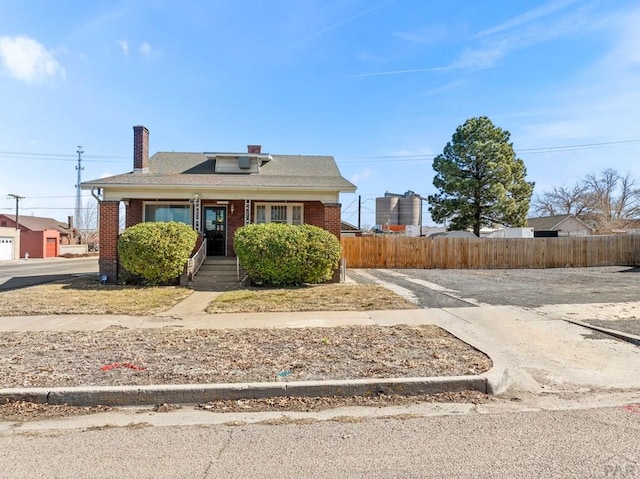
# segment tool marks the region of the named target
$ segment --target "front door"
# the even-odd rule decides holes
[[[217,206],[213,207],[206,206],[204,209],[204,227],[205,237],[207,241],[207,256],[226,256],[226,207],[221,207]]]

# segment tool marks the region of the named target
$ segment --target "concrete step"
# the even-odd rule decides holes
[[[223,291],[240,288],[242,282],[238,280],[238,269],[236,257],[213,257],[209,256],[204,262],[199,269],[190,285],[191,289],[202,291]],[[245,275],[241,268],[240,273],[241,280]]]
[[[237,258],[235,257],[221,257],[209,256],[205,258],[204,264],[231,264],[235,265],[237,262]]]
[[[238,271],[235,267],[231,268],[213,268],[209,266],[205,268],[201,267],[195,275],[208,275],[217,274],[225,276],[238,276]]]
[[[195,278],[193,282],[190,286],[193,289],[197,291],[226,291],[240,288],[242,282],[234,281],[221,281],[211,280],[200,278],[201,279]]]
[[[214,282],[239,282],[237,275],[208,275],[203,275],[197,274],[193,281]]]

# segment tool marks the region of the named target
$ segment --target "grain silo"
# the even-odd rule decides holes
[[[376,225],[383,225],[387,224],[391,225],[398,225],[398,203],[400,198],[395,196],[376,197]]]
[[[413,192],[408,192],[402,197],[398,198],[398,224],[403,225],[420,225],[421,209],[421,199],[419,195],[413,194]]]

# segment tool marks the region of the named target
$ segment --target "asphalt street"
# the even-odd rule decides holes
[[[153,478],[195,477],[200,478],[326,478],[330,477],[361,478],[599,478],[634,479],[640,476],[640,405],[627,405],[619,407],[576,410],[481,413],[414,418],[410,415],[373,419],[344,416],[328,421],[279,420],[257,424],[232,423],[225,425],[210,425],[153,427],[145,422],[154,413],[140,414],[128,426],[41,431],[15,429],[0,435],[1,477],[22,478],[32,477]]]
[[[74,275],[81,274],[94,273],[98,273],[98,262],[97,257],[84,257],[82,258],[64,258],[36,259],[8,261],[0,261],[0,291],[4,291],[14,289],[66,279]]]

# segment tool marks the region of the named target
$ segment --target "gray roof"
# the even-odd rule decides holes
[[[265,159],[270,158],[260,169],[260,173],[242,174],[223,174],[214,172],[215,163],[211,158],[216,155],[228,155],[243,156],[247,153],[222,154],[218,153],[185,153],[159,152],[150,157],[148,172],[134,172],[83,182],[82,188],[118,186],[119,187],[170,186],[224,188],[264,188],[287,189],[306,188],[325,189],[335,191],[355,191],[355,185],[343,178],[333,157],[329,156],[275,155],[262,155]]]
[[[590,228],[588,225],[578,218],[573,215],[569,214],[559,215],[539,217],[532,218],[528,218],[527,221],[528,226],[534,228],[534,230],[543,231],[553,231],[557,229],[562,222],[569,218],[573,218],[580,223],[584,224],[585,228]]]

